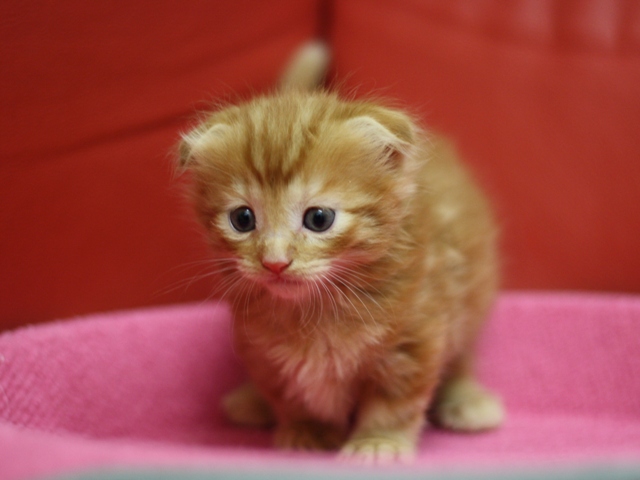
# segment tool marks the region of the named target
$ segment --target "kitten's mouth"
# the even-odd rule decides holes
[[[286,275],[270,275],[262,278],[262,283],[273,295],[284,298],[292,298],[300,296],[300,289],[304,286],[305,282],[298,278]]]
[[[297,285],[302,284],[301,280],[290,277],[286,277],[277,275],[279,276],[272,276],[266,281],[269,283],[275,284],[292,285]]]

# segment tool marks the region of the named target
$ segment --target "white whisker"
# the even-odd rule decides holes
[[[363,305],[367,308],[363,301],[360,298],[359,293],[363,295],[367,298],[381,310],[379,311],[384,311],[384,309],[372,295],[358,287],[352,284],[346,279],[342,279],[343,284],[360,300]]]
[[[353,310],[359,317],[363,325],[367,327],[367,325],[360,311],[351,300],[347,294],[340,289],[338,285],[328,276],[323,276],[324,279],[335,288],[335,289],[351,306]]]
[[[334,324],[338,322],[339,319],[338,306],[333,294],[332,293],[328,286],[324,282],[320,281],[320,285],[324,288],[330,301],[331,301],[334,313]]]

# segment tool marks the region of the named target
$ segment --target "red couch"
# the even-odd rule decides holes
[[[493,199],[503,227],[505,288],[640,291],[640,22],[640,3],[620,0],[569,1],[417,0],[237,0],[233,2],[146,0],[131,2],[29,2],[6,0],[0,4],[0,135],[0,328],[91,312],[207,298],[210,287],[206,279],[187,280],[205,270],[197,264],[207,251],[171,171],[172,147],[195,113],[215,101],[269,88],[291,52],[306,39],[324,34],[333,48],[336,77],[346,90],[392,97],[423,118],[426,124],[453,137]]]

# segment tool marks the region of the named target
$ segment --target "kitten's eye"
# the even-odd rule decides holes
[[[335,212],[329,208],[311,207],[305,213],[303,223],[307,229],[317,232],[323,232],[329,229],[333,223],[335,218]]]
[[[243,233],[251,231],[255,229],[255,217],[253,211],[249,208],[245,206],[237,208],[230,213],[230,222],[236,231]]]

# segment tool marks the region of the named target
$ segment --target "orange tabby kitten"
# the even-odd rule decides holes
[[[406,460],[412,457],[428,408],[437,424],[457,430],[477,430],[496,427],[504,417],[500,402],[474,380],[471,370],[471,351],[477,332],[495,296],[497,274],[494,225],[485,199],[457,161],[454,149],[443,140],[427,137],[405,113],[365,101],[345,101],[332,93],[312,89],[322,77],[328,56],[320,45],[306,46],[292,64],[278,92],[218,111],[183,138],[180,163],[193,174],[193,193],[199,217],[206,229],[223,276],[221,289],[232,301],[234,316],[234,342],[253,382],[228,395],[224,403],[229,418],[247,426],[276,423],[275,441],[279,447],[293,449],[341,449],[342,455],[364,461]]]

